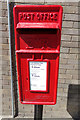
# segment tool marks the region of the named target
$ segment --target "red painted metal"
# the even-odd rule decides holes
[[[19,94],[20,98],[20,102],[23,104],[29,104],[52,105],[56,104],[57,86],[58,77],[59,61],[60,47],[61,35],[62,17],[62,12],[63,10],[61,6],[59,5],[16,5],[13,10],[14,18],[15,39],[16,53],[17,66],[18,78]],[[42,90],[36,91],[38,90],[30,90],[30,81],[29,62],[31,61],[42,62],[46,61],[47,63],[47,67],[46,72],[47,70],[46,89],[47,87],[46,91],[40,91]]]

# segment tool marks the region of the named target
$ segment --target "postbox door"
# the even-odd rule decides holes
[[[58,5],[54,6],[55,5],[39,5],[41,6],[36,5],[30,6],[32,5],[26,6],[27,5],[23,6],[16,6],[14,9],[14,20],[15,36],[16,52],[17,64],[18,78],[18,82],[20,98],[21,103],[26,104],[40,104],[51,105],[56,103],[57,86],[58,76],[59,61],[60,47],[61,33],[62,13],[62,7]]]

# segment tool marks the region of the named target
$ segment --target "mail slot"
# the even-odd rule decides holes
[[[58,74],[59,64],[60,46],[61,36],[62,16],[62,12],[63,10],[61,6],[59,5],[16,5],[13,10],[14,18],[15,41],[16,51],[17,70],[18,78],[18,84],[19,90],[20,102],[23,104],[31,104],[48,105],[52,105],[56,104],[57,88]]]

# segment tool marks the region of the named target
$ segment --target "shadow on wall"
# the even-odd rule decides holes
[[[69,86],[68,93],[67,106],[67,110],[74,120],[80,119],[80,85],[76,85],[70,84]]]
[[[15,114],[14,112],[15,116],[14,114],[15,117],[18,116],[18,99],[17,86],[17,79],[16,70],[16,66],[15,53],[15,43],[14,38],[15,40],[14,33],[14,27],[13,16],[12,12],[13,14],[13,8],[15,4],[14,2],[10,2],[9,4],[10,10],[10,23],[11,27],[10,25],[11,35],[11,47],[12,61],[12,72],[13,80],[13,84],[14,98],[14,106]]]

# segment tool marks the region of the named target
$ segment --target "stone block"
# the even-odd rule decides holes
[[[68,63],[68,60],[66,59],[60,59],[60,64],[64,64],[64,65]]]
[[[71,65],[66,64],[65,66],[62,64],[61,64],[58,66],[62,69],[72,69],[70,70],[74,69],[74,65],[69,64]]]
[[[2,17],[6,17],[4,16],[8,17],[8,13],[7,10],[2,10]]]
[[[12,115],[12,111],[7,109],[8,110],[4,110],[3,108],[2,114],[3,116],[7,115],[8,116]]]
[[[6,78],[7,80],[11,80],[11,76],[7,76],[4,75],[2,76],[4,81]]]
[[[74,29],[64,28],[62,30],[62,34],[65,35],[79,35],[79,30],[78,29]]]
[[[2,84],[5,85],[10,85],[11,84],[11,80],[5,79],[3,81],[2,79]],[[2,73],[3,73],[3,72],[2,71]]]
[[[78,55],[76,54],[60,54],[61,58],[67,59],[65,58],[70,59],[76,59],[77,61]]]
[[[72,36],[71,42],[72,40],[72,42],[76,41],[76,42],[80,41],[79,37],[80,38],[79,36]]]
[[[65,16],[64,20],[71,21],[76,21],[76,22],[80,21],[79,19],[79,15],[75,14],[65,14]]]
[[[7,0],[3,2],[2,3],[2,10],[6,9],[7,11]]]
[[[66,79],[65,82],[65,84],[74,84],[76,85],[80,82],[78,80],[74,79],[70,80]]]
[[[61,53],[69,53],[69,48],[65,48],[65,46],[63,46],[63,44],[60,45],[63,46],[63,47],[61,47],[60,51]],[[63,48],[64,47],[64,48]]]
[[[6,17],[1,17],[0,19],[0,23],[4,24],[8,24],[8,18]]]
[[[73,28],[80,29],[80,22],[74,22],[73,27]]]
[[[61,44],[62,47],[71,48],[78,48],[78,42],[68,42],[62,41]]]
[[[2,54],[5,55],[9,55],[7,50],[2,50]]]
[[[71,41],[71,35],[61,35],[61,41]]]
[[[0,38],[0,44],[7,44],[8,42],[7,38]]]
[[[76,54],[80,53],[80,48],[76,47],[78,48],[70,48],[70,54]]]
[[[68,1],[70,2],[66,1],[61,1],[57,0],[59,1],[53,0],[45,0],[45,4],[51,4],[55,5],[68,6],[77,6],[78,8],[79,4],[78,2],[72,2]]]
[[[59,69],[59,74],[63,74],[61,73],[65,74],[66,72],[67,71],[63,69]]]
[[[9,36],[8,32],[4,31],[6,32],[2,32],[2,37],[4,38],[8,38]]]
[[[9,50],[9,44],[3,44],[2,46],[2,50],[7,50],[5,51]]]
[[[5,29],[7,29],[5,24],[4,23],[1,27],[0,25],[0,30],[5,31],[7,30]]]
[[[72,79],[72,75],[68,74],[59,74],[59,78],[61,79],[64,78],[62,79],[67,79],[71,80]]]
[[[67,68],[66,73],[67,74],[73,74],[71,75],[76,74],[78,74],[78,70],[77,70],[72,69],[74,70],[68,70]]]
[[[71,21],[63,21],[62,23],[62,27],[64,28],[68,27],[66,28],[72,28],[73,24],[73,22]]]
[[[13,1],[17,2],[21,3],[19,2],[24,3],[22,2],[27,3],[44,3],[44,0],[23,0],[25,1],[21,0],[15,0]]]
[[[78,7],[74,6],[63,6],[63,12],[66,13],[70,14],[77,13],[78,13]]]
[[[10,91],[11,87],[10,85],[9,85],[2,85],[2,89],[9,89]]]

